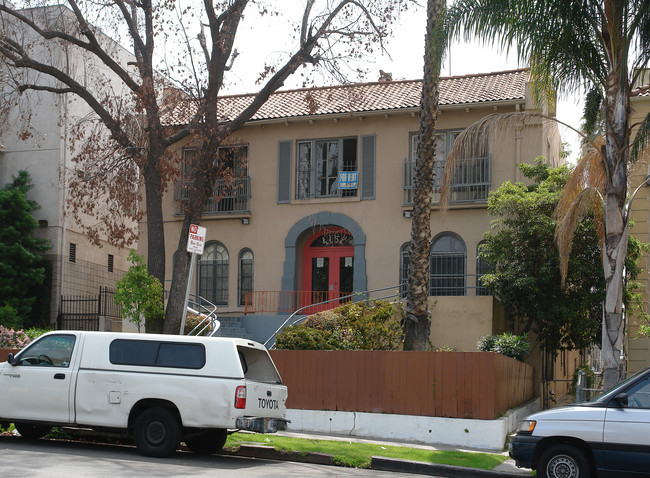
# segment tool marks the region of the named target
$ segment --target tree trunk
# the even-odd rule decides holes
[[[437,40],[436,28],[445,7],[445,2],[438,0],[428,0],[427,9],[427,23],[425,39],[424,73],[419,128],[419,139],[416,157],[414,193],[414,205],[411,234],[407,297],[407,313],[404,325],[404,350],[427,350],[429,345],[431,314],[428,307],[430,264],[431,230],[430,218],[433,193],[433,175],[435,140],[435,124],[438,113],[439,81],[442,52]]]
[[[185,210],[183,224],[180,235],[177,249],[174,254],[173,261],[173,270],[172,281],[165,315],[164,334],[179,334],[184,305],[184,301],[188,283],[193,279],[189,277],[189,272],[191,260],[191,254],[186,251],[189,228],[191,224],[199,225],[206,203],[213,193],[214,175],[214,170],[213,160],[216,156],[218,148],[221,142],[218,135],[212,135],[211,139],[206,140],[199,149],[198,158],[192,169],[191,186],[188,192],[188,202]]]
[[[147,213],[147,263],[149,273],[160,281],[164,291],[165,285],[165,245],[164,226],[162,208],[162,185],[158,163],[163,151],[150,150],[146,165],[143,169],[143,174],[145,181],[145,193]],[[151,323],[147,322],[146,327],[146,333],[163,333],[164,318],[158,318]]]
[[[605,196],[605,235],[603,260],[604,274],[606,282],[606,297],[604,307],[604,317],[601,352],[603,364],[603,386],[606,390],[619,382],[624,375],[624,363],[621,359],[621,349],[623,330],[623,319],[622,294],[624,266],[626,257],[629,231],[628,217],[626,217],[627,182],[627,166],[629,153],[628,138],[628,127],[630,115],[629,88],[627,81],[627,67],[622,61],[609,73],[606,94],[606,146],[605,151],[607,167],[607,190]]]

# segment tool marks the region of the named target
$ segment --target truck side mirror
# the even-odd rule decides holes
[[[7,357],[7,361],[10,365],[14,366],[15,365],[14,361],[14,357],[13,353],[9,353]]]
[[[621,392],[614,397],[613,400],[616,404],[617,405],[621,407],[625,407],[628,406],[628,397],[626,393],[625,392]]]

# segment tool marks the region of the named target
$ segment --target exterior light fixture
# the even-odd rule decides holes
[[[243,225],[248,225],[249,223],[249,218],[241,218],[241,221]]]
[[[412,210],[403,210],[402,213],[404,218],[411,218],[412,216]]]

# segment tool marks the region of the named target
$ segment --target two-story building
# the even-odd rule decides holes
[[[381,82],[275,92],[259,112],[222,147],[220,161],[232,163],[236,179],[214,184],[214,198],[206,204],[201,225],[207,228],[206,246],[192,279],[192,291],[218,306],[220,316],[244,317],[241,322],[253,338],[264,341],[274,329],[274,314],[288,314],[298,307],[353,293],[384,289],[395,295],[406,278],[412,209],[413,167],[418,128],[422,84],[421,80]],[[479,137],[488,144],[486,156],[464,158],[454,177],[449,210],[444,220],[435,212],[432,217],[431,272],[430,290],[433,319],[431,341],[435,347],[450,346],[460,350],[474,350],[478,337],[501,330],[504,317],[493,299],[477,280],[486,269],[476,253],[490,222],[487,212],[487,194],[506,180],[522,180],[517,164],[544,155],[553,165],[559,162],[560,136],[554,124],[533,122],[524,127]],[[441,78],[434,187],[437,201],[446,155],[459,132],[487,114],[534,110],[526,69]],[[167,244],[177,243],[182,223],[186,184],[182,181],[164,197]],[[217,107],[226,119],[250,103],[252,94],[221,97]],[[171,125],[184,123],[183,108],[181,104],[168,118]],[[196,145],[190,140],[178,145],[184,158],[190,158]],[[168,256],[166,276],[170,279],[172,259]],[[140,253],[145,254],[146,241],[140,241]],[[146,218],[140,225],[146,234]]]

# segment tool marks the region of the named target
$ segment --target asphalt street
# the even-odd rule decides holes
[[[208,457],[203,457],[187,452],[177,452],[168,459],[155,459],[141,456],[134,447],[48,440],[41,440],[30,442],[14,436],[0,436],[0,468],[4,477],[71,478],[171,477],[198,476],[237,478],[255,478],[272,477],[303,478],[338,477],[343,478],[376,477],[380,478],[397,477],[412,477],[412,474],[355,469],[303,463],[277,461],[251,458],[213,455]]]

